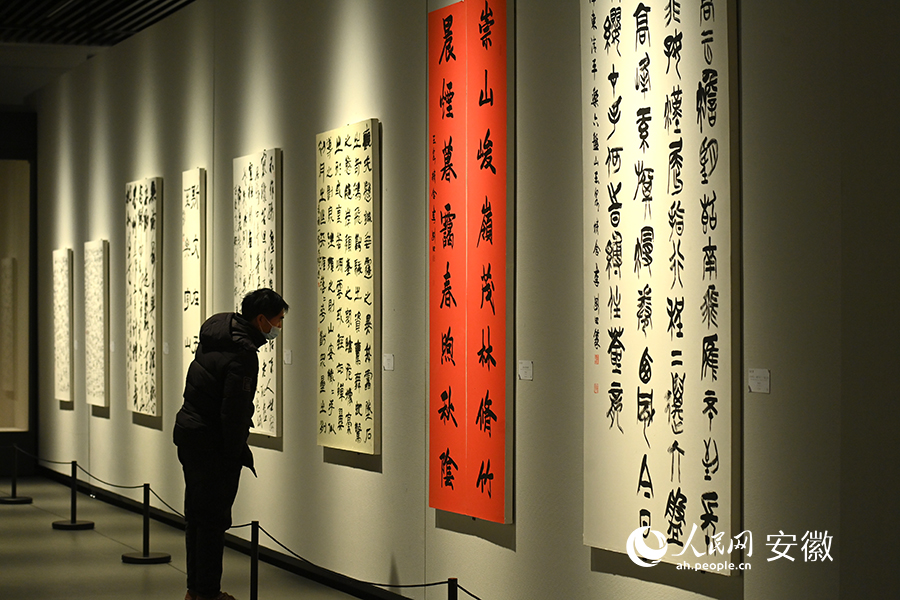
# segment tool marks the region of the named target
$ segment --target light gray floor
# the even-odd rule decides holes
[[[18,495],[33,497],[33,503],[26,505],[0,505],[0,600],[93,600],[116,599],[181,600],[185,594],[184,544],[182,531],[151,520],[150,551],[170,553],[173,561],[164,565],[125,565],[121,559],[123,553],[142,552],[142,516],[78,493],[78,519],[94,521],[95,529],[85,531],[62,531],[51,528],[53,521],[70,520],[70,488],[42,477],[19,480]],[[345,600],[352,597],[267,564],[259,563],[259,600],[303,599],[308,600]],[[250,565],[249,556],[225,548],[223,589],[241,600],[249,598]],[[0,480],[0,496],[9,496],[9,480]]]

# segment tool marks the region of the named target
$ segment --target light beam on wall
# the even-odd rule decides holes
[[[336,126],[358,121],[373,115],[363,113],[370,110],[374,99],[380,97],[381,78],[377,67],[380,63],[373,25],[376,21],[377,3],[359,2],[342,2],[339,7],[337,18],[332,21],[334,29],[328,35],[331,52],[327,53],[330,59],[327,70],[326,88],[323,95],[326,100],[324,115],[325,122]]]

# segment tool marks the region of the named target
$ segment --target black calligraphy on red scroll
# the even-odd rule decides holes
[[[429,395],[430,442],[429,447],[430,506],[497,522],[506,521],[506,213],[507,146],[506,4],[504,0],[466,0],[429,14],[429,250],[430,372]]]

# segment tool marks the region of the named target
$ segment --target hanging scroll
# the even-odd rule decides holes
[[[267,149],[259,153],[234,159],[233,164],[234,271],[234,299],[236,310],[240,311],[241,301],[246,294],[260,288],[269,288],[280,292],[281,280],[280,238],[281,230],[281,181],[282,155],[280,149]],[[269,436],[280,436],[280,373],[281,339],[261,346],[259,353],[259,375],[255,397],[252,432]]]
[[[381,349],[380,256],[380,131],[377,119],[371,119],[319,134],[316,138],[318,281],[318,445],[371,454],[380,454]]]
[[[72,298],[72,249],[65,248],[52,251],[53,284],[54,354],[54,398],[61,402],[71,402],[73,398],[73,378],[74,374],[73,361]]]
[[[126,184],[126,311],[126,397],[132,412],[153,416],[160,416],[161,364],[161,339],[160,335],[161,311],[160,259],[162,212],[162,178],[151,178]]]
[[[108,255],[109,245],[107,239],[84,243],[84,252],[85,358],[86,369],[85,376],[86,396],[87,404],[104,407],[109,407],[109,298],[108,275]]]
[[[14,393],[16,389],[16,324],[17,319],[16,308],[16,260],[12,257],[0,259],[0,383],[0,391]]]
[[[430,13],[428,25],[429,105],[429,342],[430,362],[429,407],[429,502],[432,507],[497,522],[510,522],[511,512],[507,462],[506,235],[507,128],[506,3],[501,0],[468,0]]]
[[[650,5],[636,1],[605,3],[581,0],[584,186],[585,426],[584,544],[622,553],[632,532],[641,527],[644,539],[653,531],[660,532],[668,547],[664,561],[672,562],[720,552],[734,534],[732,486],[732,207],[729,74],[728,5],[714,0],[671,0]]]
[[[206,171],[199,168],[183,172],[182,182],[182,331],[184,340],[182,346],[183,370],[182,377],[186,377],[189,366],[193,359],[199,342],[199,331],[205,317],[205,289],[206,271],[205,267],[206,231]]]

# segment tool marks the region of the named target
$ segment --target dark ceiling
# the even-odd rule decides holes
[[[0,43],[53,44],[87,46],[112,46],[190,4],[194,0],[3,0],[0,4]]]

